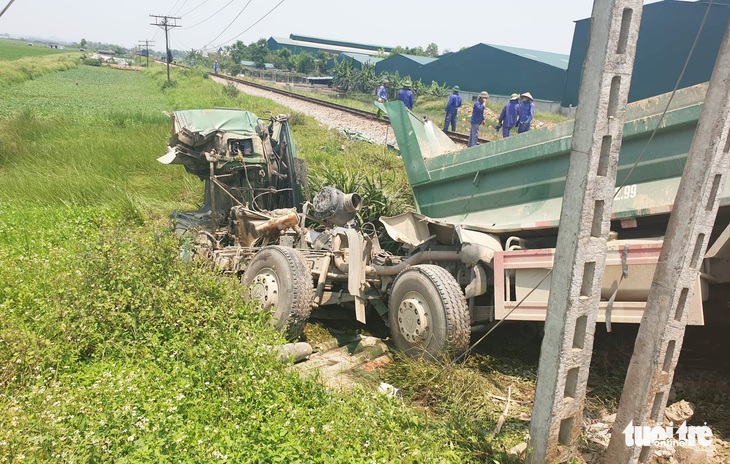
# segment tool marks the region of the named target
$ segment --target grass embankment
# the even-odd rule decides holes
[[[223,88],[195,74],[175,74],[176,86],[163,89],[164,71],[141,74],[85,66],[0,89],[0,329],[0,460],[48,462],[88,461],[267,462],[461,462],[486,459],[489,445],[464,440],[479,421],[466,424],[430,416],[361,387],[343,396],[289,372],[267,347],[282,342],[264,320],[243,301],[238,283],[177,259],[179,248],[164,217],[173,208],[192,208],[200,200],[200,183],[177,167],[159,165],[154,159],[163,153],[170,125],[162,110],[239,105],[264,116],[265,109],[277,113],[285,110],[265,100],[239,95],[229,96]],[[294,118],[294,133],[315,177],[334,166],[361,168],[366,175],[382,170],[379,160],[395,156],[375,146],[349,142],[301,115]]]
[[[77,66],[80,54],[76,52],[70,52],[66,50],[52,49],[46,46],[35,46],[31,47],[19,42],[0,39],[0,87],[6,86],[37,78],[45,74],[71,69]]]

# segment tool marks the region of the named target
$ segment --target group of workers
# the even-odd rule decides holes
[[[495,130],[502,132],[503,139],[509,137],[511,129],[517,126],[518,134],[529,131],[534,114],[534,100],[529,91],[519,95],[515,93],[510,96],[510,100],[503,107]],[[468,143],[469,147],[477,145],[480,125],[486,125],[484,114],[489,93],[483,90],[474,104],[470,122],[471,126]],[[462,105],[462,99],[459,86],[454,86],[445,109],[444,133],[448,130],[455,131],[457,122],[458,110]],[[414,95],[411,89],[412,82],[407,79],[402,84],[402,88],[398,94],[398,100],[402,101],[408,110],[412,110],[414,102]],[[388,102],[387,92],[389,85],[389,80],[384,80],[377,92],[378,102]]]
[[[518,134],[529,131],[534,114],[534,100],[529,91],[519,95],[515,93],[510,96],[510,100],[505,104],[499,117],[498,123],[495,129],[502,132],[503,139],[509,137],[512,128],[517,127]],[[489,93],[483,90],[474,104],[470,122],[471,126],[468,143],[469,147],[477,145],[480,125],[485,125],[485,118],[484,113]],[[458,111],[462,103],[459,86],[454,86],[445,109],[444,133],[451,127],[451,131],[455,131]]]
[[[406,107],[410,110],[413,108],[415,97],[411,89],[412,83],[409,79],[405,79],[401,84],[402,88],[398,94],[397,99],[403,102]],[[377,92],[378,102],[388,102],[387,91],[389,85],[389,81],[385,79]]]

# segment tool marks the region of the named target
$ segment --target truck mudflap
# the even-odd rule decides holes
[[[609,241],[598,316],[597,322],[640,323],[662,245],[662,239],[651,240],[619,240]],[[495,303],[494,316],[496,320],[545,321],[551,281],[550,276],[542,280],[552,269],[555,249],[518,249],[494,253],[494,281]],[[698,278],[693,298],[689,305],[688,325],[704,325],[702,297],[707,293],[702,284],[702,278]],[[607,321],[607,309],[612,298],[612,307]]]

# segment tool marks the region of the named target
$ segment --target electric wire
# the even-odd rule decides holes
[[[202,6],[206,4],[209,0],[203,0],[202,2],[192,9],[180,15],[181,16],[186,16],[190,14],[198,9]]]
[[[168,15],[169,16],[171,16],[173,11],[178,4],[179,4],[180,0],[176,0],[176,1],[173,5],[171,9],[169,10]]]
[[[713,0],[709,0],[708,5],[684,64],[683,68],[675,84],[675,86],[660,118],[652,132],[650,137],[639,156],[626,176],[623,183],[615,190],[614,197],[617,195],[621,188],[623,188],[640,161],[662,122],[674,96],[680,84],[700,37],[701,33],[704,28],[710,9],[713,4]],[[481,337],[467,348],[467,349],[438,372],[427,382],[430,383],[456,364],[460,360],[467,356],[480,343],[496,329],[503,322],[544,282],[546,278],[552,274],[553,267],[549,271],[508,313],[493,326]]]
[[[204,47],[205,48],[219,38],[224,32],[230,28],[233,24],[240,16],[246,9],[250,4],[253,0],[249,0],[239,12],[227,26],[213,39],[207,43]]]
[[[9,2],[3,9],[0,13],[0,17],[2,17],[4,14],[14,2],[16,0],[10,0]]]
[[[183,2],[174,13],[174,15],[178,15],[181,9],[186,5],[189,0],[184,0]]]
[[[190,29],[204,23],[215,16],[228,6],[236,0],[231,0],[211,15],[203,20],[191,26],[186,27],[183,29]]]
[[[219,46],[225,45],[231,42],[239,37],[251,29],[264,19],[281,5],[286,0],[279,0],[281,1],[259,19],[250,26],[240,33],[227,41],[220,44]]]

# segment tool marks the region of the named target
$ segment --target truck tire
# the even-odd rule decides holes
[[[257,309],[272,312],[272,324],[289,340],[297,339],[302,333],[311,312],[314,293],[313,282],[311,272],[302,256],[295,249],[278,246],[268,246],[257,252],[245,271],[241,279],[242,284],[246,287],[251,300],[257,302]]]
[[[389,303],[389,320],[391,328],[391,335],[397,348],[408,356],[427,359],[449,359],[459,355],[468,348],[470,339],[470,317],[464,295],[457,281],[448,271],[437,265],[417,265],[402,271],[395,280]]]

